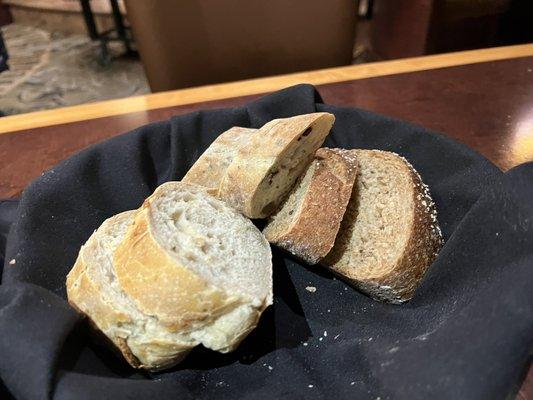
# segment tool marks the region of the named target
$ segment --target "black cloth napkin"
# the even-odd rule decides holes
[[[8,391],[17,399],[186,399],[190,398],[245,399],[301,398],[314,399],[501,399],[514,396],[527,369],[533,334],[533,164],[524,164],[504,174],[490,162],[467,147],[441,135],[410,124],[357,109],[335,107],[323,103],[313,86],[301,85],[269,95],[242,107],[193,113],[143,127],[88,148],[43,174],[23,192],[8,238],[0,297],[0,377]],[[274,248],[274,305],[265,312],[257,328],[233,354],[221,355],[199,347],[182,364],[168,371],[153,375],[133,370],[107,349],[91,339],[88,327],[65,302],[65,277],[74,262],[80,246],[105,219],[121,211],[136,208],[162,182],[179,179],[219,133],[235,125],[257,128],[271,119],[324,110],[337,116],[327,147],[374,148],[394,151],[409,159],[429,186],[435,202],[446,243],[411,302],[398,306],[379,303],[356,291],[321,268],[304,266]],[[316,286],[316,293],[307,292],[306,286]]]

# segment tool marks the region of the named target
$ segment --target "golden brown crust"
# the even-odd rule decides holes
[[[233,162],[228,168],[220,186],[218,196],[240,212],[250,218],[264,218],[273,213],[292,187],[298,177],[308,165],[316,151],[323,142],[334,122],[334,115],[327,113],[313,113],[289,118],[273,120],[266,124],[256,132],[250,135],[249,141],[241,147]],[[299,163],[293,166],[287,167],[292,172],[286,189],[277,189],[279,192],[272,204],[262,205],[266,190],[277,190],[267,185],[271,177],[279,173],[280,168],[286,168],[285,164],[293,162],[291,156],[296,149],[301,148],[302,138],[309,136],[310,128],[314,129],[312,135],[314,141]]]
[[[127,344],[127,340],[123,338],[119,337],[113,343],[115,344],[122,354],[126,360],[132,367],[137,368],[141,368],[143,367],[141,363],[138,359],[131,351],[131,350]]]
[[[141,362],[147,359],[152,360],[148,366],[145,362],[141,367],[156,370],[176,364],[194,347],[200,343],[219,351],[230,351],[237,347],[240,341],[255,327],[262,312],[269,304],[266,299],[264,304],[252,306],[253,300],[241,294],[213,286],[193,271],[182,264],[166,250],[158,240],[151,228],[151,216],[152,204],[163,191],[181,190],[206,192],[205,188],[180,182],[170,182],[161,186],[144,203],[135,215],[134,222],[128,229],[123,240],[114,252],[114,261],[115,271],[120,288],[135,304],[140,312],[157,320],[167,332],[183,336],[183,343],[170,340],[156,340],[147,336],[140,343],[135,340],[128,340],[127,345]],[[235,310],[239,312],[229,318]]]
[[[428,187],[423,183],[420,176],[404,158],[410,173],[413,185],[414,219],[407,244],[403,253],[395,268],[391,270],[389,274],[378,280],[370,280],[364,283],[368,292],[377,298],[393,303],[402,303],[411,299],[426,271],[435,259],[443,243],[442,235],[437,222],[435,203],[432,201]]]
[[[214,319],[231,307],[242,301],[238,296],[231,296],[211,286],[192,271],[177,263],[160,245],[150,232],[149,211],[152,196],[144,202],[136,215],[133,223],[128,230],[124,239],[114,253],[114,262],[116,274],[121,288],[136,304],[144,314],[156,316],[172,332],[177,332],[189,329],[192,322],[205,321]]]
[[[67,294],[69,304],[79,313],[85,316],[89,321],[93,328],[102,332],[108,329],[111,325],[130,322],[130,318],[126,315],[117,311],[112,305],[103,301],[101,294],[101,288],[93,281],[89,277],[86,272],[86,265],[83,259],[84,248],[82,249],[73,268],[67,277]],[[135,368],[139,368],[140,364],[137,358],[134,357],[125,339],[117,337],[113,338],[102,335],[120,351],[129,364]]]
[[[130,212],[128,221],[120,220],[121,225],[113,225],[117,216],[108,220],[93,234],[82,248],[75,264],[67,279],[67,290],[69,301],[77,311],[85,314],[98,330],[105,334],[133,367],[158,370],[174,365],[183,359],[191,349],[200,343],[215,350],[232,351],[239,343],[256,325],[261,313],[271,302],[270,296],[261,304],[245,295],[211,285],[194,272],[181,265],[163,248],[152,234],[149,215],[152,199],[162,190],[186,190],[188,194],[194,191],[205,193],[206,189],[197,186],[176,182],[161,185],[137,212]],[[127,230],[121,242],[114,252],[113,272],[119,289],[112,291],[106,290],[107,278],[103,278],[104,269],[97,268],[101,261],[100,257],[109,257],[120,238],[116,229],[104,234],[110,226]],[[128,225],[134,214],[134,223]],[[111,243],[108,235],[114,236]],[[265,239],[263,244],[268,247]]]
[[[394,153],[373,150],[378,157],[382,153],[392,154],[402,160],[409,174],[411,181],[414,209],[412,222],[408,239],[401,256],[392,268],[384,274],[365,279],[360,276],[356,278],[350,276],[350,271],[335,267],[330,263],[330,269],[357,288],[375,299],[396,304],[402,303],[411,299],[426,271],[435,259],[443,243],[441,232],[438,226],[436,209],[430,195],[428,187],[423,183],[420,176],[408,161]]]
[[[302,190],[306,190],[300,209],[294,211],[297,215],[285,232],[272,232],[266,227],[264,233],[269,241],[285,249],[310,264],[317,264],[332,248],[348,203],[350,199],[357,172],[358,164],[354,153],[349,150],[322,148],[316,152],[314,163],[316,164],[308,187]]]
[[[235,157],[239,148],[246,143],[250,134],[256,131],[256,129],[237,127],[233,127],[219,135],[202,155],[197,160],[182,179],[182,182],[196,184],[207,188],[209,193],[213,195],[217,195],[219,186],[228,167]]]

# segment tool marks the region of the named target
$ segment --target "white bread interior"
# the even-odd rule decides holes
[[[228,168],[220,186],[218,197],[222,199],[249,218],[265,218],[274,213],[290,191],[298,178],[306,169],[311,162],[317,149],[321,146],[329,132],[335,119],[331,113],[312,113],[289,118],[277,119],[270,121],[258,130],[249,135],[248,141],[240,147],[235,158]]]
[[[272,303],[272,269],[270,248],[263,236],[251,222],[198,186],[177,182],[170,182],[160,186],[138,211],[127,212],[106,220],[81,249],[78,259],[67,279],[67,288],[69,300],[73,306],[88,316],[95,325],[118,347],[131,365],[152,370],[166,368],[182,360],[191,349],[200,343],[216,351],[225,352],[233,350],[256,325],[263,310]]]

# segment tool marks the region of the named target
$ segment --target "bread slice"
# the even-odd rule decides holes
[[[438,226],[436,210],[428,189],[412,166],[403,158],[394,153],[374,150],[355,150],[359,166],[358,175],[352,198],[349,204],[334,247],[323,263],[373,298],[393,303],[401,303],[410,299],[427,269],[436,257],[442,243],[442,236]]]
[[[357,172],[358,164],[353,150],[321,148],[316,152],[314,160],[309,166],[277,213],[272,216],[263,231],[268,241],[290,252],[310,264],[316,264],[330,251],[333,246],[348,203],[350,199]]]
[[[117,281],[112,261],[112,254],[124,236],[127,229],[134,219],[135,210],[121,213],[108,219],[95,231],[81,248],[74,266],[67,276],[67,292],[69,303],[78,311],[88,316],[93,325],[104,333],[123,353],[128,362],[136,367],[140,363],[125,344],[125,339],[134,325],[139,321],[146,321],[145,317],[127,297],[123,296]],[[124,325],[123,333],[118,325]]]
[[[252,132],[256,131],[255,129],[238,127],[234,127],[219,135],[217,138],[199,158],[183,178],[181,182],[197,184],[201,186],[206,187],[211,194],[217,195],[220,184],[225,173],[228,167],[235,157],[239,149],[248,139]]]
[[[333,124],[335,119],[333,115],[328,113],[314,113],[288,118],[272,120],[250,135],[248,141],[240,148],[234,160],[228,168],[220,186],[218,196],[239,211],[250,218],[265,218],[272,214],[278,207],[292,188],[298,178],[307,167],[313,158],[315,152],[323,143]]]
[[[88,316],[103,333],[112,340],[132,366],[154,370],[169,367],[181,361],[192,348],[199,344],[217,351],[226,352],[233,350],[256,325],[263,310],[272,303],[272,273],[271,252],[267,241],[252,223],[227,205],[208,194],[203,187],[178,182],[169,182],[159,187],[137,212],[107,220],[92,236],[82,248],[77,262],[67,278],[68,299],[75,307]]]

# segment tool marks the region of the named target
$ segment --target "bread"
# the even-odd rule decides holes
[[[113,341],[133,367],[156,370],[172,366],[182,360],[191,349],[201,343],[206,347],[221,352],[232,351],[256,325],[263,310],[272,303],[272,273],[271,252],[267,241],[252,223],[222,202],[207,194],[206,190],[198,186],[179,182],[170,182],[160,186],[135,213],[121,214],[107,221],[96,231],[82,248],[76,264],[67,279],[67,290],[70,303],[90,318],[100,330]]]
[[[221,183],[218,196],[239,211],[250,218],[265,218],[272,214],[278,207],[292,188],[296,181],[311,161],[316,150],[322,145],[334,122],[334,115],[327,113],[314,113],[287,118],[272,120],[250,135],[248,141],[240,147],[234,160],[229,166]]]
[[[427,269],[435,258],[442,244],[442,237],[437,221],[436,210],[428,189],[418,174],[406,160],[394,153],[374,150],[355,150],[359,166],[358,175],[355,188],[334,246],[323,262],[333,271],[373,298],[393,303],[401,303],[410,299]]]
[[[88,316],[92,323],[100,330],[122,351],[129,362],[138,366],[138,361],[124,345],[124,339],[129,333],[120,331],[118,325],[123,324],[127,327],[133,324],[135,318],[142,320],[146,319],[127,298],[123,297],[117,282],[112,262],[112,254],[122,239],[128,227],[133,220],[135,211],[126,211],[108,219],[95,231],[81,248],[75,264],[67,276],[67,292],[69,303],[78,311]]]
[[[217,138],[209,147],[198,159],[183,178],[181,182],[197,184],[206,187],[211,194],[217,195],[219,187],[226,170],[237,154],[239,147],[245,143],[250,135],[256,129],[238,127],[234,127],[219,135]]]
[[[310,264],[316,264],[330,251],[333,246],[348,203],[351,197],[358,166],[353,150],[321,148],[316,152],[314,160],[303,174],[282,206],[270,219],[263,232],[268,241],[286,250]]]

